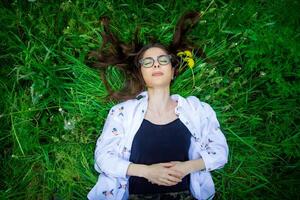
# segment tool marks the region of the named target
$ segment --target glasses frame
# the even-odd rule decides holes
[[[161,55],[155,57],[157,58],[154,59],[154,57],[147,57],[139,60],[139,62],[141,65],[142,66],[145,68],[149,68],[153,67],[153,66],[155,62],[155,59],[156,59],[160,65],[166,65],[171,63],[172,55],[168,54],[165,54]],[[151,66],[150,67],[146,67],[143,65],[143,61],[146,59],[150,59],[148,58],[152,59],[153,62]],[[164,64],[160,63],[159,58],[163,56],[167,56],[169,58],[169,62],[166,64]]]

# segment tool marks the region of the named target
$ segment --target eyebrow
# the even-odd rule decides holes
[[[149,58],[155,58],[153,57],[150,56],[146,57],[142,58],[142,59]],[[169,55],[167,54],[163,54],[156,56],[157,57],[165,55]]]

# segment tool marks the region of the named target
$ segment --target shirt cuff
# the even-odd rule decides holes
[[[121,178],[127,178],[130,176],[127,176],[127,171],[130,163],[132,163],[132,162],[122,159],[117,159],[111,162],[106,162],[101,164],[99,160],[98,161],[98,162],[101,166],[98,165],[96,161],[95,165],[95,169],[99,172],[97,169],[100,169],[100,172],[112,177]]]
[[[205,165],[205,169],[204,169],[200,171],[204,171],[208,172],[212,170],[211,158],[207,151],[206,150],[202,150],[201,149],[200,154],[203,160]]]
[[[132,162],[122,159],[121,159],[109,170],[113,171],[115,176],[117,177],[124,178],[128,178],[129,176],[127,175],[127,171],[130,163],[132,163]]]

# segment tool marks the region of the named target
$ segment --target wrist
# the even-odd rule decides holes
[[[128,168],[127,173],[128,176],[146,177],[147,175],[148,168],[147,165],[141,164],[137,164],[131,163]]]
[[[204,168],[205,168],[205,167],[204,163],[202,159],[198,159],[196,160],[192,160],[186,161],[187,163],[187,169],[189,173],[190,173],[201,170]]]
[[[140,167],[139,177],[146,178],[148,177],[148,172],[149,168],[148,165],[141,164]]]
[[[185,168],[186,173],[189,174],[193,172],[194,170],[194,168],[192,160],[189,160],[184,162]]]

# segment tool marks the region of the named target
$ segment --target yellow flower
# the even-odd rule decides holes
[[[191,51],[187,50],[185,51],[181,51],[177,53],[177,57],[178,56],[182,57],[183,56],[187,57],[192,58],[192,54]]]
[[[178,52],[177,55],[178,56],[182,58],[187,64],[190,68],[193,68],[195,64],[195,62],[192,55],[192,52],[188,50],[186,50],[184,51]]]
[[[177,56],[182,57],[184,54],[185,56],[185,53],[181,51],[182,52],[179,52],[178,51]]]
[[[192,58],[188,58],[186,59],[187,65],[191,68],[193,68],[195,64],[194,60]]]
[[[193,89],[195,85],[195,79],[193,69],[194,65],[195,67],[195,62],[193,58],[192,52],[188,50],[186,50],[184,51],[178,52],[177,55],[178,56],[185,62],[186,62],[186,63],[191,70],[192,74],[193,82]],[[179,72],[181,68],[180,66],[179,70]],[[185,64],[184,66],[186,66]]]
[[[186,50],[185,52],[184,50],[184,52],[187,57],[192,58],[192,54],[191,51]]]

